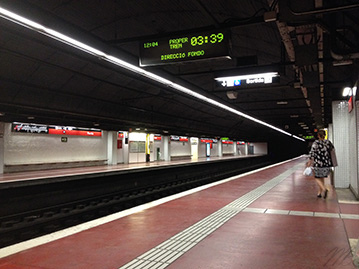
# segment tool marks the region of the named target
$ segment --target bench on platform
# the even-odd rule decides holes
[[[176,156],[172,156],[170,157],[171,161],[180,160],[190,160],[192,159],[192,155],[180,155]]]

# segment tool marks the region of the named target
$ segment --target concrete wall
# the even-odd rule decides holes
[[[358,133],[357,128],[359,127],[357,121],[357,108],[358,104],[355,105],[353,110],[349,113],[348,110],[348,103],[345,101],[335,101],[332,103],[333,121],[333,143],[336,149],[336,153],[338,161],[338,167],[335,168],[334,175],[334,185],[338,188],[347,188],[351,187],[355,189],[357,196],[358,190]]]
[[[31,133],[19,133],[11,132],[11,124],[7,123],[5,124],[4,145],[4,153],[5,165],[30,164],[64,162],[84,161],[105,160],[107,159],[107,133],[103,132],[102,137],[71,136],[63,135],[55,135]],[[67,137],[67,142],[61,142],[61,137]]]

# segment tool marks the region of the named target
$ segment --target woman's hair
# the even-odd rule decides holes
[[[326,131],[324,130],[319,130],[317,134],[318,136],[318,138],[324,139],[326,136]]]

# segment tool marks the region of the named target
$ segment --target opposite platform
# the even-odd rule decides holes
[[[232,178],[142,206],[101,219],[40,238],[47,243],[26,250],[27,246],[41,244],[40,240],[36,239],[0,250],[0,268],[185,268],[355,268],[352,259],[349,242],[359,238],[359,205],[355,203],[348,204],[338,203],[335,190],[332,190],[326,200],[317,198],[315,180],[302,175],[305,160],[300,158],[282,164]]]

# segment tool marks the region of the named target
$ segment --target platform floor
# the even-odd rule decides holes
[[[141,206],[111,215],[107,217],[9,247],[0,249],[0,268],[50,268],[180,268],[306,268],[358,268],[354,265],[350,244],[355,246],[359,237],[359,201],[338,200],[336,190],[332,189],[326,199],[316,197],[317,190],[314,179],[301,175],[304,169],[305,159],[299,158],[281,164],[231,178]]]

